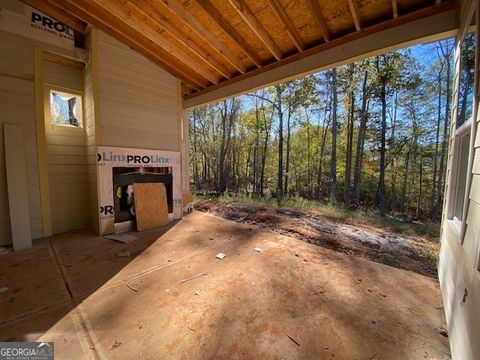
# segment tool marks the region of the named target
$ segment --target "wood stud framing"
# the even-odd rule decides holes
[[[421,0],[412,0],[407,8],[398,6],[397,0],[348,0],[342,3],[331,0],[133,0],[22,0],[27,4],[57,19],[84,36],[90,24],[111,35],[155,62],[182,81],[182,93],[185,98],[191,98],[261,73],[275,66],[291,62],[340,43],[354,35],[362,37],[378,28],[394,27],[410,17],[429,16],[455,8],[455,0],[435,0],[428,4]],[[361,14],[367,14],[370,10],[378,15],[378,21]],[[334,22],[339,17],[349,20],[351,25]],[[258,44],[263,48],[260,52],[254,44]]]

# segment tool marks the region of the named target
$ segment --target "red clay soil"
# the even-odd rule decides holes
[[[258,227],[234,222],[196,211],[172,226],[136,233],[139,238],[128,245],[101,238],[88,231],[83,231],[54,236],[30,250],[0,253],[0,341],[55,341],[55,359],[336,359],[441,360],[449,358],[448,340],[443,329],[444,316],[438,284],[434,279],[314,245]],[[227,254],[223,261],[216,258],[218,253]]]
[[[256,204],[247,204],[231,201],[211,199],[198,201],[194,204],[196,210],[214,214],[230,220],[262,227],[303,240],[310,243],[344,253],[367,259],[435,278],[437,277],[436,262],[436,255],[438,251],[438,243],[419,237],[401,235],[385,229],[356,224],[350,224],[331,217],[324,216],[318,212],[284,208],[269,208]]]

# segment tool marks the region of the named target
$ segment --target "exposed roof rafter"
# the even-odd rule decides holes
[[[356,30],[357,31],[361,31],[361,22],[358,10],[357,1],[358,0],[348,0],[349,10],[353,20]]]
[[[398,17],[398,11],[397,0],[392,0],[392,5],[393,17],[394,19]]]
[[[91,0],[91,2],[111,12],[112,15],[118,17],[120,21],[122,21],[132,28],[136,29],[141,32],[144,36],[160,46],[173,57],[212,83],[218,83],[218,76],[211,71],[202,66],[185,51],[172,44],[162,33],[154,30],[148,23],[150,20],[145,14],[138,11],[138,9],[127,5],[131,3],[125,2],[126,8],[116,0]]]
[[[222,16],[218,10],[211,4],[209,0],[195,0],[197,4],[222,30],[250,59],[257,67],[262,67],[262,61],[252,48],[248,45],[241,35],[236,31],[226,18]]]
[[[88,0],[63,0],[62,4],[65,9],[74,14],[83,20],[97,27],[103,31],[122,41],[129,46],[143,54],[166,69],[168,71],[181,79],[197,91],[206,87],[207,85],[180,65],[176,65],[174,59],[166,52],[151,41],[140,37],[142,35],[135,28],[133,30],[117,19],[108,17],[109,21],[107,21],[101,16],[101,12]]]
[[[267,0],[274,13],[286,29],[288,35],[299,52],[304,51],[305,46],[294,25],[278,0]]]
[[[322,11],[318,2],[318,0],[308,0],[308,3],[310,7],[313,16],[316,22],[322,33],[325,42],[329,42],[331,37],[330,30],[329,30],[323,15]]]
[[[281,60],[283,56],[281,50],[262,25],[244,1],[245,0],[229,0],[232,5],[237,11],[243,19],[252,30],[277,60]]]
[[[226,71],[225,67],[221,64],[192,40],[190,37],[169,23],[167,19],[151,5],[151,2],[146,0],[137,0],[133,1],[129,0],[127,6],[136,8],[136,10],[151,18],[151,20],[155,22],[173,36],[181,43],[185,46],[189,48],[207,64],[227,79],[231,79],[231,75]]]
[[[161,3],[175,15],[184,22],[187,26],[201,37],[208,43],[221,55],[235,67],[239,71],[245,74],[247,70],[244,64],[232,53],[212,34],[194,17],[185,9],[183,5],[174,0],[160,0],[159,2]]]

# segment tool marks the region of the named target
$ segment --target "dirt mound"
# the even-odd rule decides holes
[[[432,277],[436,277],[436,259],[435,255],[438,251],[438,244],[427,241],[421,238],[402,235],[380,228],[352,224],[343,222],[341,218],[331,218],[316,212],[285,208],[271,209],[253,204],[245,204],[231,201],[211,199],[195,202],[195,209],[214,214],[233,221],[242,222],[271,229],[273,231],[292,236],[307,242],[345,253],[415,272]]]

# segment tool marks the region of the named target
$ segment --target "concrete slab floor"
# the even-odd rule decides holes
[[[441,335],[444,318],[438,283],[431,278],[329,250],[292,238],[195,211],[173,226],[139,233],[139,239],[129,245],[100,238],[87,231],[58,235],[30,250],[0,255],[0,287],[9,288],[0,294],[0,341],[55,341],[55,359],[217,359],[444,359],[449,358],[448,339]],[[227,255],[223,260],[216,259],[215,255],[221,252]]]

